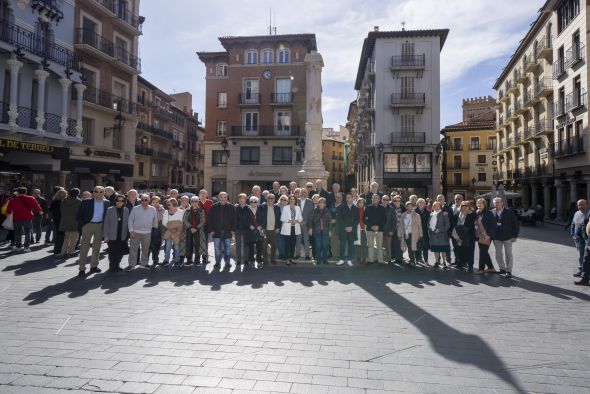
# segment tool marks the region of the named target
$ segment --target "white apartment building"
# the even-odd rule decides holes
[[[403,194],[433,195],[440,191],[440,172],[438,164],[440,152],[440,105],[440,53],[450,30],[419,30],[379,31],[377,26],[374,31],[369,33],[363,45],[355,86],[358,94],[358,129],[356,135],[357,184],[374,181],[378,182],[384,190],[397,190]]]

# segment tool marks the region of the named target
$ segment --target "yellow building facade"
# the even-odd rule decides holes
[[[331,190],[330,184],[331,185],[336,182],[343,186],[346,172],[344,166],[345,142],[335,138],[328,138],[324,137],[322,140],[322,149],[323,163],[326,169],[330,174],[328,180],[328,190]]]

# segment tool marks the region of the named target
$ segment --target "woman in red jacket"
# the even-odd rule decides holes
[[[13,214],[15,245],[12,250],[19,251],[30,252],[31,234],[32,227],[33,213],[43,214],[42,210],[35,198],[26,194],[28,189],[25,187],[19,187],[17,190],[17,196],[11,199],[7,208],[7,214]],[[25,241],[23,248],[22,237],[24,231]]]

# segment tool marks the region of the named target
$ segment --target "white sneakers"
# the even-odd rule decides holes
[[[349,260],[348,259],[347,264],[349,267],[353,267],[353,264],[351,260]]]
[[[344,265],[344,260],[340,260],[335,264],[338,266]]]
[[[339,260],[336,264],[337,266],[341,266],[345,264],[344,260]],[[353,267],[353,264],[351,260],[347,260],[346,263],[349,267]]]

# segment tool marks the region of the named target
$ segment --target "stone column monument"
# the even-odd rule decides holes
[[[321,78],[321,74],[324,64],[321,54],[313,51],[306,55],[304,60],[306,65],[306,103],[305,148],[305,159],[302,168],[299,172],[299,185],[303,186],[308,182],[314,182],[318,179],[322,180],[327,189],[326,182],[330,173],[324,168],[322,157],[322,122],[321,97],[322,93]]]

